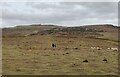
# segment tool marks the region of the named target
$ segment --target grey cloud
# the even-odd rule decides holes
[[[38,3],[32,2],[34,3],[28,2],[23,6],[25,7],[20,7],[23,9],[19,11],[17,11],[13,10],[18,8],[17,7],[13,9],[14,8],[7,8],[3,9],[2,14],[2,18],[4,22],[4,25],[16,25],[23,24],[40,23],[50,23],[54,24],[69,25],[80,25],[89,24],[102,23],[109,23],[118,24],[116,23],[117,21],[117,3],[111,2],[65,2],[47,3],[39,2],[41,3],[36,2]]]
[[[64,13],[66,14],[67,12],[67,15],[65,15],[66,18],[68,15],[69,19],[72,18],[76,18],[80,17],[83,18],[90,17],[105,18],[103,19],[112,18],[117,18],[117,3],[115,2],[93,2],[95,3],[91,2],[62,2],[57,5],[55,6],[57,7],[53,6],[51,7],[49,6],[53,4],[49,4],[48,8],[52,8],[56,10],[53,11],[56,11],[57,14],[59,11]],[[76,8],[79,7],[81,8],[75,10],[74,8]],[[38,5],[37,4],[38,10],[41,5],[40,6]],[[59,9],[61,8],[59,7],[65,7],[63,8]],[[47,9],[47,5],[45,5],[46,7]],[[34,8],[36,8],[35,6]],[[64,17],[64,15],[62,16]],[[55,9],[56,8],[58,9]]]

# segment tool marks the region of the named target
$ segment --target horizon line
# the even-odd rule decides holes
[[[19,25],[9,26],[3,27],[5,26],[0,26],[0,28],[9,28],[20,27],[18,26],[22,27],[27,26],[32,26],[36,25],[37,26],[42,25],[40,26],[44,25],[42,26],[49,25],[57,26],[68,27],[74,27],[85,26],[89,26],[102,25],[107,25],[118,26],[119,28],[119,25],[111,24],[112,23],[99,24],[90,24],[78,25],[65,25],[53,24],[43,24],[39,23],[36,23],[32,24],[23,24]]]

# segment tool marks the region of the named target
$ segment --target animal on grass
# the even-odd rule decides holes
[[[102,60],[107,63],[107,59],[105,58]]]
[[[83,62],[88,62],[88,60],[84,60]]]

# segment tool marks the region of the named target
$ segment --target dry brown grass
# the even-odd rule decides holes
[[[109,50],[106,48],[111,47],[116,47],[119,45],[113,41],[114,42],[110,42],[106,40],[96,39],[89,38],[85,38],[81,36],[75,35],[77,36],[76,38],[72,37],[67,38],[65,37],[56,37],[52,35],[46,35],[40,36],[34,35],[36,36],[20,37],[7,37],[3,38],[3,47],[2,45],[3,51],[3,74],[8,75],[6,74],[22,75],[27,75],[25,74],[34,75],[42,75],[47,74],[47,75],[51,74],[62,75],[111,75],[109,74],[116,75],[118,72],[118,52],[116,51]],[[95,46],[96,47],[100,47],[103,49],[99,50],[95,49],[94,50],[90,48]],[[56,48],[52,48],[50,43],[54,43],[58,46]],[[109,61],[107,63],[102,60],[105,58]],[[84,60],[88,60],[88,62],[83,62]]]

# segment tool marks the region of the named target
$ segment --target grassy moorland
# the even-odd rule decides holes
[[[3,40],[2,38],[3,44],[2,49],[3,75],[117,75],[118,73],[118,49],[117,51],[118,45],[118,33],[117,30],[119,29],[110,25],[87,26],[77,27],[65,27],[50,25],[42,25],[38,26],[30,25],[32,26],[27,26],[23,27],[21,26],[10,28],[4,28],[2,29],[3,35]],[[56,44],[56,47],[52,47],[51,45],[52,43]]]

